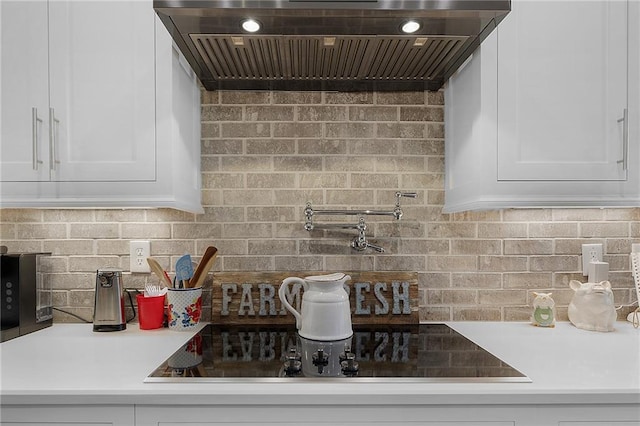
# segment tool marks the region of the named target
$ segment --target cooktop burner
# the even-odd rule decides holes
[[[205,327],[150,374],[144,382],[211,382],[316,380],[333,380],[396,382],[532,382],[529,378],[445,324],[395,325],[354,325],[354,335],[345,340],[326,342],[310,340],[300,337],[293,326],[223,326],[210,324]]]

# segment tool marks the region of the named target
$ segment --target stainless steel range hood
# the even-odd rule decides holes
[[[153,7],[207,90],[339,90],[343,91],[374,90],[438,90],[505,16],[510,11],[510,0],[261,0],[155,0]],[[259,32],[249,33],[240,26],[248,17],[255,20],[262,26]],[[401,25],[410,20],[417,22],[421,28],[411,34],[402,34]]]

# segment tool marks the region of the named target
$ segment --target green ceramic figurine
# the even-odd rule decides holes
[[[535,297],[533,304],[534,309],[531,320],[533,325],[543,327],[555,327],[555,303],[551,296],[552,293],[540,293],[534,292]]]

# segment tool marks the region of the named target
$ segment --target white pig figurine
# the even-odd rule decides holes
[[[531,320],[533,325],[543,327],[555,327],[555,302],[551,297],[552,293],[542,293],[532,292],[536,296],[533,302],[534,309]]]
[[[582,283],[576,280],[570,280],[570,286],[575,292],[568,308],[568,315],[570,322],[579,328],[592,331],[609,332],[614,330],[613,326],[617,316],[614,304],[613,295],[609,281],[604,281],[597,283]]]

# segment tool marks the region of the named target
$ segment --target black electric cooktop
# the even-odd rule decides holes
[[[395,325],[380,325],[354,326],[354,336],[344,340],[327,342],[310,340],[300,337],[293,326],[224,326],[209,324],[166,360],[146,378],[145,382],[210,382],[323,380],[393,382],[530,382],[529,378],[445,324]]]

